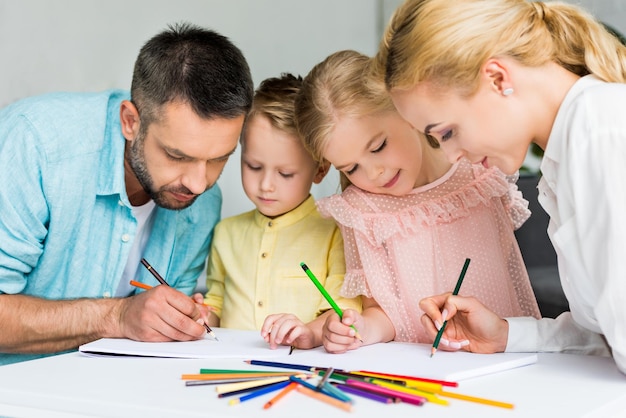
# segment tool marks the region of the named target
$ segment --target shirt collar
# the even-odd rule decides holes
[[[296,208],[280,216],[273,218],[266,217],[257,210],[256,209],[254,215],[255,223],[259,226],[265,228],[265,227],[280,228],[286,227],[294,224],[306,217],[316,210],[315,200],[311,194],[310,196]]]
[[[98,195],[113,195],[118,194],[120,198],[126,205],[130,206],[126,191],[124,169],[124,150],[126,141],[121,131],[120,112],[121,101],[129,99],[128,93],[123,91],[114,91],[110,94],[107,109],[104,145],[101,154],[100,166],[98,172]]]

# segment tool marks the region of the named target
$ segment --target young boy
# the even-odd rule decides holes
[[[208,325],[241,329],[261,329],[261,333],[272,349],[282,344],[304,349],[322,345],[322,328],[327,316],[334,314],[328,304],[300,266],[301,261],[306,263],[340,307],[360,310],[360,299],[348,299],[338,296],[345,272],[345,266],[342,237],[334,221],[320,217],[310,190],[313,183],[319,183],[327,173],[329,166],[318,164],[303,146],[296,132],[294,117],[294,101],[303,80],[290,74],[284,74],[279,78],[270,78],[262,82],[256,92],[242,135],[241,171],[244,190],[257,209],[221,221],[216,227],[207,270],[207,294],[204,301],[215,310]]]

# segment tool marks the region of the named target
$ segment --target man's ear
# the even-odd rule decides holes
[[[511,78],[508,66],[506,62],[497,58],[489,58],[483,65],[481,69],[481,74],[483,78],[490,86],[494,91],[500,95],[508,96],[514,87]]]
[[[318,164],[317,170],[313,179],[313,183],[315,184],[319,184],[324,178],[328,172],[330,168],[330,162],[329,162],[325,160],[322,162]]]
[[[120,113],[121,129],[122,133],[126,140],[132,142],[137,136],[139,132],[140,126],[140,119],[138,111],[134,104],[127,100],[123,100],[120,106]]]

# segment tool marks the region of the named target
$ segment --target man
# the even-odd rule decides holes
[[[150,39],[142,48],[135,64],[130,96],[120,90],[92,94],[51,94],[22,100],[0,111],[0,365],[68,350],[101,337],[121,337],[147,341],[183,341],[203,338],[208,311],[201,303],[202,295],[189,297],[203,268],[214,227],[220,216],[221,194],[216,182],[229,156],[235,151],[245,116],[252,104],[253,84],[247,63],[241,52],[225,36],[188,24],[176,25]],[[172,287],[158,286],[151,273],[139,265],[144,256]],[[150,291],[138,292],[128,284],[131,279],[155,286]]]

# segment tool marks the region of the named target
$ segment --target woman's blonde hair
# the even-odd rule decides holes
[[[528,2],[524,0],[406,0],[396,11],[385,31],[374,65],[379,76],[384,79],[387,89],[407,89],[425,81],[439,88],[453,88],[470,96],[477,90],[480,68],[490,57],[505,56],[514,58],[523,65],[534,67],[543,65],[551,61],[580,76],[592,74],[607,82],[626,82],[626,47],[599,22],[579,7],[559,2]]]
[[[382,82],[369,77],[369,65],[372,58],[352,50],[344,50],[333,53],[323,61],[314,66],[304,79],[295,104],[297,130],[307,149],[317,161],[324,161],[323,154],[330,135],[340,117],[361,117],[382,112],[395,111],[395,108]],[[343,190],[350,183],[342,172],[340,181]]]

